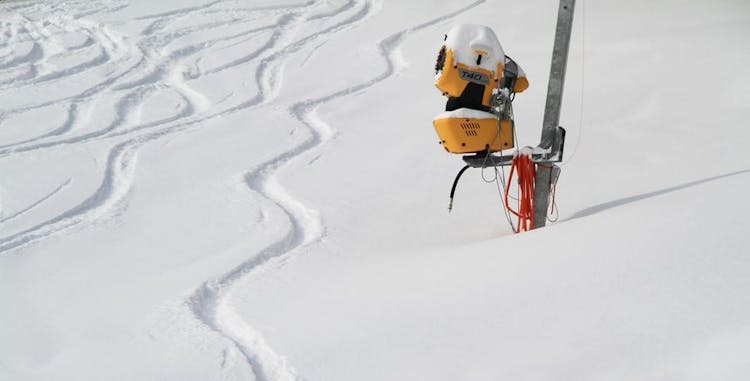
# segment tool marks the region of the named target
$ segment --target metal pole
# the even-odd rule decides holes
[[[545,149],[552,149],[558,132],[561,105],[563,93],[570,40],[572,29],[575,0],[560,0],[557,23],[551,65],[542,132],[539,147]],[[540,164],[536,167],[534,218],[534,228],[544,227],[546,223],[550,187],[551,183],[552,164]]]

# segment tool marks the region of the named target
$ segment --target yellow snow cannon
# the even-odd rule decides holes
[[[515,62],[505,55],[502,47],[493,31],[486,26],[467,24],[454,26],[445,36],[444,43],[439,52],[435,69],[435,85],[448,99],[444,112],[434,119],[433,124],[443,146],[448,152],[456,154],[477,153],[489,154],[514,147],[513,118],[510,105],[515,93],[524,91],[529,85],[525,75]]]

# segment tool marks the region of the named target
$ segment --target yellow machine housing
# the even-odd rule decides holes
[[[456,27],[449,32],[437,58],[435,85],[448,99],[445,112],[434,119],[433,124],[441,143],[448,152],[458,154],[501,151],[514,148],[512,116],[502,119],[490,112],[494,96],[493,92],[501,87],[506,87],[513,92],[521,92],[527,89],[529,84],[523,72],[514,61],[506,57],[493,32],[488,27],[465,25]],[[506,68],[510,73],[505,73]]]
[[[453,50],[443,47],[440,54],[444,54],[444,63],[440,74],[435,84],[446,96],[456,98],[461,97],[470,83],[478,84],[484,86],[481,99],[481,104],[486,107],[490,106],[492,95],[492,90],[498,88],[503,71],[504,65],[502,59],[498,64],[495,72],[476,66],[470,66],[460,63],[456,63]],[[488,54],[484,51],[474,51],[477,55]]]
[[[513,133],[513,121],[506,119],[501,120],[493,114],[485,112],[486,116],[465,117],[446,115],[441,115],[433,121],[435,129],[445,150],[450,153],[457,154],[484,152],[495,152],[507,149],[513,148],[514,144]],[[466,109],[458,109],[457,113]]]

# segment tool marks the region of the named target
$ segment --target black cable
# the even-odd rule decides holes
[[[460,170],[455,178],[451,189],[450,196],[450,200],[448,210],[450,213],[452,210],[454,197],[458,182],[463,173],[471,166],[467,165]]]

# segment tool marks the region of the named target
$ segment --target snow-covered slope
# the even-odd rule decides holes
[[[560,221],[540,230],[514,236],[503,215],[496,187],[475,170],[463,179],[452,215],[445,212],[450,182],[463,163],[440,148],[430,122],[445,102],[432,84],[434,59],[445,32],[458,22],[491,25],[508,53],[524,67],[532,86],[514,101],[520,144],[534,145],[540,129],[557,4],[547,1],[224,0],[110,1],[0,1],[0,380],[158,379],[353,380],[561,380],[744,380],[750,377],[750,361],[744,353],[750,342],[750,225],[745,191],[750,187],[750,160],[744,150],[749,118],[750,4],[742,0],[659,2],[578,1],[562,120],[569,134],[558,194]]]

